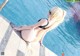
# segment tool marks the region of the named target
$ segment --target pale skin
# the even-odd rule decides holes
[[[50,11],[52,13],[50,14],[49,12],[48,17],[49,24],[45,27],[46,29],[39,28],[38,26],[44,25],[47,24],[47,20],[45,19],[43,19],[37,23],[33,25],[29,26],[15,27],[13,28],[16,30],[21,31],[22,38],[26,41],[31,42],[40,42],[40,45],[42,43],[43,39],[46,34],[46,33],[50,31],[56,27],[61,23],[64,21],[64,16],[65,18],[66,12],[65,11],[58,7],[56,7]]]

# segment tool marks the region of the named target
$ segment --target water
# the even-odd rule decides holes
[[[59,56],[61,56],[64,51],[65,56],[79,56],[80,54],[80,50],[79,52],[80,48],[80,39],[79,32],[80,34],[79,29],[80,25],[79,25],[80,23],[75,21],[74,17],[73,19],[73,14],[70,9],[71,6],[74,5],[74,2],[67,2],[64,0],[9,0],[8,4],[6,5],[0,13],[2,15],[8,19],[8,20],[12,22],[16,25],[18,26],[25,25],[31,25],[37,23],[37,21],[41,18],[47,18],[48,13],[49,9],[50,9],[55,6],[58,6],[67,11],[67,14],[63,23],[58,26],[58,27],[47,33],[45,37],[43,42],[45,46],[55,53]],[[3,0],[0,0],[0,2],[1,4]]]

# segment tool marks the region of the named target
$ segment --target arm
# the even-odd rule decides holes
[[[45,25],[47,21],[46,19],[42,19],[41,21],[33,25],[29,26],[23,26],[17,27],[13,27],[13,29],[21,31],[19,30],[22,30],[28,29],[35,28],[41,25]]]
[[[13,29],[20,31],[21,30],[30,29],[32,27],[30,26],[22,26],[18,27],[13,27]]]

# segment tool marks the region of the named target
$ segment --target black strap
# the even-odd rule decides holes
[[[43,26],[39,26],[39,28],[46,29],[46,27],[49,23],[48,19],[45,20],[47,20],[47,24]],[[39,20],[38,21],[38,22],[42,20],[41,19]]]

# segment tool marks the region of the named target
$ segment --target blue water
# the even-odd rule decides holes
[[[9,0],[9,2],[7,4],[0,13],[2,15],[8,19],[9,21],[13,22],[16,26],[27,25],[31,25],[37,23],[37,21],[41,18],[47,18],[48,12],[52,7],[57,6],[58,6],[67,11],[67,14],[63,23],[58,26],[58,27],[47,33],[44,39],[43,44],[48,48],[59,56],[61,56],[62,52],[64,52],[65,56],[79,56],[80,54],[80,37],[77,27],[80,27],[79,22],[77,23],[75,22],[72,14],[69,8],[75,3],[71,2],[73,3],[69,2],[66,2],[66,0]],[[1,4],[3,0],[0,0],[0,4]]]

